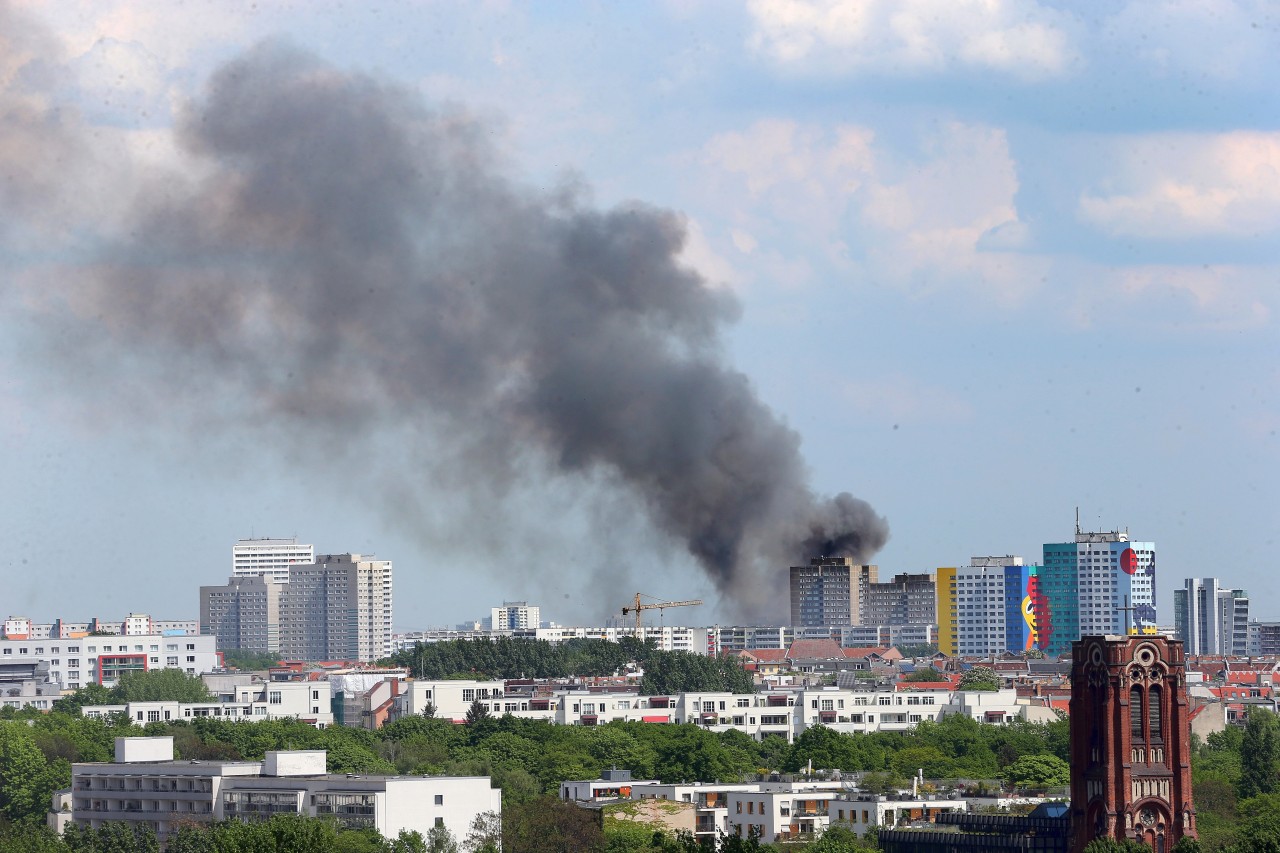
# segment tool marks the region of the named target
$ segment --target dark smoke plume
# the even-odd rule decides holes
[[[511,182],[487,141],[491,129],[456,109],[430,109],[412,94],[372,77],[342,73],[282,45],[268,44],[223,67],[178,121],[178,142],[188,161],[180,173],[146,177],[128,214],[128,237],[94,249],[91,262],[62,284],[59,331],[83,339],[81,369],[124,360],[187,405],[230,390],[261,421],[287,424],[290,444],[349,442],[392,423],[419,423],[461,448],[459,480],[512,478],[531,448],[559,475],[601,478],[639,499],[652,525],[685,546],[738,614],[781,615],[785,567],[816,555],[868,557],[886,542],[887,526],[867,504],[846,494],[820,500],[809,488],[797,436],[760,401],[746,377],[725,364],[720,330],[738,314],[737,303],[677,260],[686,234],[679,215],[639,204],[597,211],[571,188],[540,194]]]

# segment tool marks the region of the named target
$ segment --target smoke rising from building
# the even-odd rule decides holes
[[[391,424],[420,424],[456,457],[457,481],[499,483],[523,471],[519,461],[532,453],[562,477],[600,478],[634,498],[655,529],[686,547],[735,613],[778,616],[787,566],[820,554],[866,559],[887,541],[887,526],[867,504],[847,494],[822,499],[811,491],[797,436],[758,398],[748,379],[725,362],[720,333],[740,310],[732,294],[712,287],[679,260],[686,231],[679,215],[638,203],[598,211],[573,187],[538,193],[511,180],[488,141],[491,129],[458,108],[429,109],[417,96],[377,78],[341,72],[287,46],[266,43],[220,69],[176,123],[181,168],[144,172],[136,163],[125,219],[77,246],[78,256],[41,300],[37,319],[46,336],[79,341],[62,366],[120,387],[139,382],[181,407],[212,412],[233,397],[249,418],[279,426],[287,453],[355,441]],[[50,199],[76,196],[81,186],[19,187],[12,178],[0,195],[6,219],[49,217]],[[85,150],[68,117],[13,116],[0,118],[3,137],[47,133],[66,153]],[[39,169],[39,181],[85,172],[65,165]],[[209,419],[210,429],[227,428],[231,418]]]

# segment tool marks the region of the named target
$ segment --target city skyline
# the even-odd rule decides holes
[[[1249,592],[1255,618],[1280,619],[1280,603],[1263,593],[1280,502],[1280,372],[1276,371],[1280,209],[1280,40],[1265,5],[1239,2],[1198,9],[1147,4],[950,6],[755,2],[731,8],[669,2],[651,8],[462,6],[395,10],[260,4],[252,10],[110,3],[0,4],[0,143],[17,176],[0,185],[0,442],[6,487],[0,510],[8,609],[34,617],[192,610],[197,586],[225,582],[227,543],[262,532],[396,560],[400,629],[446,623],[504,600],[537,602],[557,622],[586,622],[616,611],[635,593],[706,601],[704,622],[735,622],[812,555],[776,556],[769,526],[738,531],[747,553],[715,563],[723,542],[684,535],[696,513],[660,500],[621,448],[546,444],[546,410],[574,400],[523,397],[500,434],[481,417],[434,423],[437,407],[469,407],[469,390],[511,391],[528,375],[463,386],[471,360],[453,365],[427,404],[370,382],[431,347],[394,325],[376,284],[389,280],[376,252],[344,278],[343,310],[300,320],[289,273],[306,262],[296,230],[232,216],[233,245],[172,236],[231,201],[214,190],[184,209],[185,191],[252,155],[235,121],[201,137],[192,108],[294,128],[300,115],[252,115],[252,97],[228,109],[209,86],[242,71],[301,67],[419,115],[460,120],[488,150],[494,183],[524,203],[586,223],[651,222],[683,271],[661,267],[684,304],[672,308],[671,350],[698,351],[759,409],[786,469],[784,494],[810,490],[817,505],[847,490],[889,524],[883,548],[869,515],[863,559],[889,576],[964,565],[973,554],[1017,554],[1036,564],[1043,543],[1067,540],[1076,506],[1087,529],[1128,528],[1161,547],[1157,618],[1168,625],[1179,579],[1213,575]],[[197,312],[187,327],[153,322],[167,306],[102,273],[123,243]],[[538,312],[545,298],[492,318],[473,354],[526,344],[531,330],[503,324]],[[371,202],[341,246],[378,239],[405,223]],[[646,408],[659,396],[623,382],[610,412]],[[741,559],[758,566],[742,589],[705,568]],[[357,144],[342,161],[367,178],[378,159]],[[580,341],[592,324],[582,323],[535,339]],[[790,511],[749,514],[794,533]],[[320,188],[343,200],[361,185],[338,179]],[[324,346],[354,328],[360,350]],[[216,323],[247,310],[240,337]]]

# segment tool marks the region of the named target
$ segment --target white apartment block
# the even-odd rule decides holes
[[[28,658],[0,660],[0,706],[15,708],[30,706],[42,711],[49,710],[61,695],[61,685],[49,677],[49,662]]]
[[[393,611],[392,562],[356,554],[320,555],[311,563],[293,565],[280,596],[280,655],[286,659],[315,661],[330,660],[374,661],[390,655]]]
[[[826,783],[785,783],[775,788],[771,785],[762,785],[763,791],[730,791],[726,795],[728,834],[744,838],[754,836],[764,843],[772,843],[825,832],[829,824],[828,803],[839,795]]]
[[[96,829],[109,820],[148,824],[164,844],[175,821],[209,822],[223,819],[264,820],[280,812],[332,818],[345,828],[371,827],[390,839],[407,829],[427,835],[434,826],[446,827],[457,838],[464,838],[473,820],[483,812],[501,813],[501,790],[491,788],[489,777],[415,777],[338,775],[327,773],[325,751],[268,751],[262,761],[174,761],[173,737],[117,738],[115,763],[77,763],[72,765],[71,822]],[[48,816],[51,827],[62,822],[56,812]],[[67,793],[54,795],[55,806],[66,800]]]
[[[843,733],[907,731],[923,721],[936,721],[946,715],[961,714],[984,723],[1004,723],[1050,713],[1018,698],[1013,688],[987,692],[931,689],[853,689],[832,687],[785,689],[762,693],[695,692],[662,696],[646,696],[624,691],[558,690],[541,696],[506,691],[503,681],[414,681],[408,682],[406,692],[398,697],[394,717],[422,714],[429,703],[438,717],[461,723],[472,703],[479,700],[491,714],[546,720],[563,725],[597,726],[616,721],[655,723],[692,723],[718,733],[736,729],[759,741],[773,734],[791,742],[809,726],[821,725]]]
[[[198,675],[215,670],[222,665],[216,649],[217,638],[213,636],[169,636],[153,634],[138,636],[87,636],[76,639],[36,639],[0,641],[0,663],[25,659],[47,662],[51,679],[59,682],[64,689],[78,689],[92,682],[111,687],[123,672],[171,668],[178,668],[191,675]]]
[[[122,623],[121,634],[128,636],[144,636],[159,633],[155,629],[153,621],[149,615],[130,613]]]
[[[665,784],[656,782],[636,782],[629,795],[633,799],[654,799],[693,804],[695,817],[694,839],[717,843],[721,835],[729,833],[728,814],[728,794],[734,792],[747,792],[760,789],[759,783],[726,784],[716,783]]]
[[[392,639],[392,651],[412,650],[419,642],[425,644],[466,639],[481,639],[501,637],[517,637],[557,643],[572,639],[597,639],[616,642],[622,637],[635,637],[634,626],[628,627],[565,626],[554,625],[544,628],[516,629],[433,629],[395,634]],[[711,644],[715,629],[677,626],[644,626],[642,637],[647,641],[652,641],[658,649],[665,651],[685,651],[703,654],[711,654]]]
[[[81,710],[82,715],[88,717],[105,717],[122,712],[135,724],[201,718],[219,718],[234,721],[256,721],[278,719],[295,719],[323,729],[335,723],[331,708],[332,688],[328,681],[310,682],[259,682],[236,686],[218,696],[217,702],[189,703],[173,701],[144,701],[113,705],[84,706]]]
[[[52,623],[36,623],[25,617],[9,617],[3,624],[3,635],[0,639],[75,639],[91,633],[133,635],[166,634],[199,634],[198,620],[156,620],[144,614],[131,614],[123,621],[113,621],[95,619],[84,622],[68,622],[60,619]]]
[[[233,577],[261,576],[272,582],[283,583],[289,581],[289,569],[296,564],[314,563],[314,546],[309,544],[299,544],[296,538],[271,538],[243,539],[237,541],[233,547]]]
[[[860,839],[871,829],[902,827],[932,821],[940,814],[968,812],[969,803],[963,799],[913,799],[891,798],[881,795],[844,793],[827,801],[829,826],[839,826],[854,831]]]
[[[504,602],[501,607],[491,608],[489,626],[491,630],[535,630],[540,627],[540,607],[536,605],[530,605],[524,601]]]

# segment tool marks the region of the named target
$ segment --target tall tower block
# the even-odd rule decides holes
[[[1072,853],[1080,853],[1091,840],[1102,837],[1138,840],[1156,851],[1170,851],[1181,837],[1197,837],[1191,782],[1189,710],[1185,679],[1185,656],[1182,642],[1159,635],[1086,636],[1074,643],[1071,681]]]

